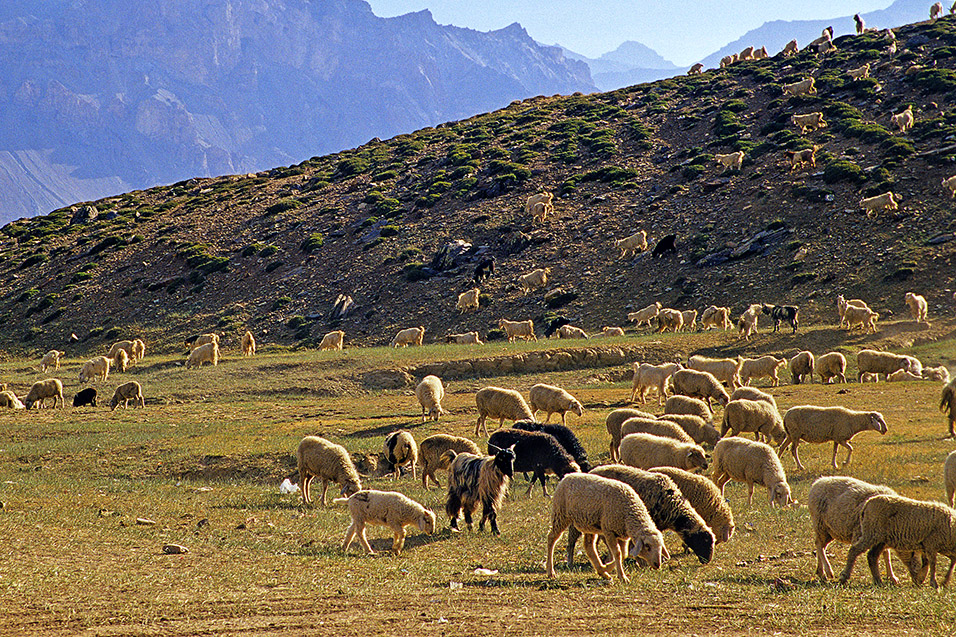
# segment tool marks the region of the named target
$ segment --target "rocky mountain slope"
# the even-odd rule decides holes
[[[836,53],[764,60],[600,94],[532,98],[496,111],[257,174],[188,181],[106,199],[7,225],[0,230],[0,329],[6,349],[46,349],[78,336],[74,349],[96,350],[116,337],[142,333],[153,348],[172,347],[184,335],[214,328],[233,337],[249,326],[265,343],[310,344],[331,328],[342,328],[352,344],[387,344],[398,328],[423,325],[427,342],[472,329],[494,338],[498,318],[542,320],[558,312],[590,331],[626,323],[626,313],[655,301],[681,309],[730,304],[736,316],[752,302],[797,303],[805,323],[833,322],[836,294],[867,299],[884,319],[903,313],[902,294],[910,288],[928,296],[931,316],[953,315],[955,204],[939,182],[956,172],[956,21],[948,17],[933,23],[897,29],[896,50],[877,34],[838,38]],[[613,240],[646,230],[651,244],[673,232],[677,237],[677,256],[621,258]],[[481,309],[463,316],[454,310],[457,295],[471,287],[474,264],[486,255],[496,258],[496,273],[481,286]],[[528,195],[543,190],[555,193],[555,215],[538,224],[522,209]],[[858,201],[891,190],[902,196],[900,208],[865,216]],[[537,267],[551,267],[547,288],[524,294],[515,283],[516,276]],[[830,126],[803,136],[790,122],[791,113],[823,112]],[[784,152],[819,145],[816,167],[791,169]],[[817,94],[792,98],[781,93],[784,84],[814,76]],[[889,117],[912,104],[917,125],[903,134],[893,130]],[[746,152],[741,171],[720,172],[714,153]],[[355,304],[345,318],[330,318],[338,295],[349,295]],[[845,70],[870,63],[871,78],[850,81]]]
[[[362,0],[160,0],[143,4],[114,0],[9,0],[0,4],[0,196],[0,222],[48,211],[66,204],[191,177],[250,172],[357,145],[373,137],[385,137],[503,107],[513,100],[536,95],[595,90],[586,66],[564,58],[559,48],[537,45],[518,24],[490,33],[437,25],[427,11],[389,19],[377,18]]]

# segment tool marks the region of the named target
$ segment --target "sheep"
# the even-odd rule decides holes
[[[688,70],[687,75],[694,75],[701,74],[703,69],[703,63],[696,63]]]
[[[739,374],[742,384],[749,385],[751,380],[755,378],[768,377],[771,382],[771,386],[775,387],[779,385],[778,370],[787,364],[787,359],[778,359],[772,356],[768,355],[755,359],[744,358],[738,357],[741,362]]]
[[[847,307],[844,315],[844,319],[848,331],[852,331],[858,326],[866,333],[871,332],[876,332],[876,323],[879,318],[879,314],[867,308],[862,308],[851,305]]]
[[[21,409],[25,408],[24,404],[12,391],[4,390],[0,392],[0,408]]]
[[[860,383],[875,383],[879,382],[879,375],[872,373],[864,373],[860,378]]]
[[[200,368],[204,362],[208,362],[213,366],[217,366],[219,361],[219,348],[215,342],[210,342],[193,349],[188,358],[185,364],[186,370],[195,367]]]
[[[899,128],[899,132],[902,133],[912,128],[914,124],[915,120],[912,109],[912,105],[909,105],[905,110],[891,116],[891,123]]]
[[[553,215],[554,211],[553,205],[551,203],[539,202],[532,207],[531,213],[535,221],[543,223],[549,214]]]
[[[545,433],[553,436],[578,465],[582,471],[590,471],[591,467],[586,451],[571,429],[563,425],[553,424],[544,424],[527,420],[522,420],[514,423],[513,428],[528,431]]]
[[[944,463],[944,483],[948,502],[950,507],[954,507],[954,500],[956,500],[956,450],[948,454]]]
[[[823,112],[813,112],[805,114],[792,114],[791,121],[795,126],[801,130],[801,134],[806,134],[809,130],[810,132],[827,127],[827,123],[824,119]]]
[[[476,287],[458,295],[456,305],[456,309],[463,313],[470,311],[477,311],[479,308],[479,289]]]
[[[587,334],[582,328],[567,324],[560,327],[557,331],[558,337],[561,339],[589,339]]]
[[[486,423],[488,418],[499,418],[499,428],[506,419],[514,421],[523,420],[534,420],[534,414],[521,394],[514,390],[491,386],[488,386],[476,391],[475,398],[479,415],[475,429],[475,436],[479,435],[480,430],[484,430],[484,435],[488,435]]]
[[[362,489],[361,481],[357,471],[347,451],[344,447],[319,436],[306,436],[300,442],[296,451],[297,464],[299,476],[299,485],[304,504],[311,505],[310,484],[314,478],[321,478],[323,483],[322,504],[326,507],[326,495],[329,483],[335,482],[341,486],[340,496],[348,497]]]
[[[726,172],[730,170],[739,170],[741,169],[745,154],[744,151],[735,151],[737,152],[726,154],[714,154],[714,161],[724,168],[723,172]]]
[[[806,470],[798,457],[798,446],[801,441],[813,443],[833,442],[833,453],[830,465],[837,470],[836,456],[839,445],[845,447],[848,452],[844,467],[849,464],[853,449],[850,439],[859,432],[871,430],[878,431],[881,435],[886,433],[888,427],[881,413],[874,411],[867,412],[850,410],[841,406],[825,407],[803,405],[790,408],[784,416],[784,427],[787,435],[780,447],[781,453],[789,447],[799,470]]]
[[[830,352],[818,357],[815,362],[816,373],[820,376],[822,384],[829,384],[833,378],[839,378],[839,382],[847,383],[845,373],[847,365],[847,361],[843,354],[836,352]]]
[[[866,217],[871,217],[879,210],[887,209],[892,210],[898,210],[898,203],[902,201],[902,197],[890,191],[873,197],[861,199],[859,203],[866,213]]]
[[[59,370],[61,358],[65,356],[65,352],[53,349],[47,352],[42,358],[39,364],[39,368],[41,372],[46,372],[49,367],[51,367],[55,370]]]
[[[751,336],[757,332],[758,317],[762,310],[761,304],[752,304],[739,318],[737,322],[738,331],[745,339],[749,341]]]
[[[720,68],[724,68],[729,66],[737,62],[737,54],[733,54],[731,55],[725,56],[721,59],[720,64]]]
[[[703,400],[683,395],[675,395],[668,398],[664,407],[664,415],[694,415],[708,422],[712,419],[713,413],[708,403]]]
[[[732,359],[728,358],[716,359],[698,355],[694,355],[689,358],[687,367],[696,371],[707,372],[711,374],[717,379],[733,390],[741,385],[740,370],[741,363],[740,359]]]
[[[345,332],[341,330],[336,330],[325,334],[318,347],[319,351],[332,350],[343,350],[343,345]]]
[[[855,69],[851,69],[847,71],[847,74],[851,79],[856,80],[864,79],[869,77],[870,67],[869,63],[867,63],[862,66]]]
[[[255,356],[256,352],[256,341],[251,331],[246,330],[241,339],[241,352],[242,356]]]
[[[817,44],[815,48],[817,53],[825,53],[837,50],[837,48],[830,39],[827,39]]]
[[[921,381],[923,376],[914,374],[904,369],[901,369],[886,376],[887,382],[914,381]]]
[[[569,473],[580,472],[581,468],[553,436],[546,433],[513,428],[498,430],[489,437],[488,448],[490,454],[496,449],[509,448],[513,450],[515,458],[513,468],[515,472],[534,473],[525,495],[529,495],[536,481],[540,481],[544,496],[548,495],[546,488],[546,472],[551,471],[560,479]]]
[[[679,425],[672,421],[666,419],[652,418],[654,419],[638,418],[632,418],[622,423],[621,432],[622,437],[635,433],[644,433],[671,439],[679,442],[691,444],[696,444],[692,437],[683,430]]]
[[[662,306],[657,302],[636,312],[628,313],[627,317],[629,322],[634,322],[638,328],[639,327],[645,324],[649,327],[651,325],[651,321],[656,318]]]
[[[921,295],[916,294],[912,292],[907,292],[904,297],[904,303],[908,306],[915,321],[919,323],[927,322],[928,305],[926,299]]]
[[[108,378],[112,359],[104,356],[97,356],[83,364],[79,374],[79,382],[85,383],[99,378],[105,382]]]
[[[684,496],[714,533],[715,537],[715,544],[727,542],[732,536],[735,529],[734,517],[730,506],[714,483],[708,477],[692,473],[673,467],[655,467],[649,471],[667,476],[675,483]]]
[[[742,52],[738,54],[738,61],[752,60],[754,52],[754,46],[747,46]]]
[[[701,372],[689,369],[676,371],[672,378],[673,393],[702,399],[711,407],[710,401],[713,399],[723,406],[729,401],[729,396],[721,384],[714,376],[707,372]]]
[[[602,333],[596,336],[613,337],[621,337],[625,336],[624,328],[609,326],[603,326],[602,329]]]
[[[145,344],[143,340],[136,338],[138,339],[133,339],[133,352],[131,358],[131,364],[141,360],[145,357]]]
[[[777,405],[773,396],[758,389],[751,387],[741,387],[734,391],[729,398],[732,400],[740,400],[742,399],[756,401],[762,401],[772,405],[774,409],[777,409]]]
[[[914,357],[868,349],[864,349],[857,354],[858,376],[858,381],[863,373],[869,373],[882,374],[886,376],[898,370],[903,369],[919,376],[922,371],[922,364]]]
[[[733,326],[730,320],[730,309],[725,307],[719,307],[711,305],[702,312],[701,317],[701,329],[709,329],[712,327],[727,330]]]
[[[468,530],[472,529],[472,516],[480,503],[482,507],[482,517],[479,523],[479,530],[483,530],[485,521],[490,521],[491,530],[494,535],[501,535],[497,523],[497,514],[508,488],[510,478],[514,475],[515,454],[513,448],[495,449],[495,455],[487,456],[473,455],[469,453],[457,453],[452,450],[446,452],[452,459],[447,492],[446,513],[450,519],[450,527],[453,532],[458,532],[458,513],[463,512]]]
[[[791,493],[782,464],[772,447],[764,443],[751,441],[736,436],[722,439],[714,446],[713,459],[713,480],[723,496],[725,485],[731,480],[743,482],[749,486],[748,507],[752,505],[752,499],[755,485],[761,485],[768,489],[770,506],[787,506],[792,502]]]
[[[715,540],[714,534],[700,515],[687,500],[675,482],[669,477],[661,473],[656,473],[618,464],[600,466],[592,470],[589,475],[596,475],[621,482],[633,488],[647,509],[652,520],[659,531],[671,530],[680,535],[686,546],[692,550],[702,565],[711,562]],[[569,568],[573,566],[573,560],[575,545],[580,534],[575,527],[571,526],[568,531],[567,559]]]
[[[781,52],[781,55],[786,58],[797,54],[799,49],[798,48],[798,44],[796,39],[793,39],[786,44],[784,48]]]
[[[855,306],[861,308],[870,309],[862,299],[855,299],[847,300],[842,294],[837,296],[837,307],[841,320],[840,327],[842,327],[846,324],[845,315],[846,309],[850,306]]]
[[[418,326],[420,327],[403,329],[398,332],[391,343],[389,347],[396,348],[400,346],[404,348],[410,345],[418,346],[422,346],[425,331],[423,326]]]
[[[478,332],[473,331],[459,334],[451,334],[446,337],[446,343],[465,344],[471,344],[482,345],[483,343],[480,339]]]
[[[681,330],[683,323],[683,316],[681,312],[675,309],[667,308],[662,308],[657,315],[658,328],[656,332],[661,333],[669,329],[675,333]]]
[[[798,353],[789,360],[788,367],[794,384],[800,384],[802,380],[807,380],[811,385],[813,381],[814,365],[814,357],[811,351],[804,350]]]
[[[54,403],[53,407],[56,408],[58,399],[62,407],[65,406],[63,395],[63,387],[62,382],[58,379],[53,378],[35,382],[31,387],[23,402],[27,410],[32,409],[35,404],[39,408],[43,408],[46,398],[54,398]]]
[[[428,482],[429,477],[438,487],[442,487],[435,473],[439,470],[447,470],[451,464],[451,460],[444,452],[451,450],[457,453],[469,453],[475,455],[480,455],[480,449],[474,442],[466,438],[444,434],[435,434],[424,439],[419,446],[419,454],[423,487],[427,490],[429,489]]]
[[[114,358],[118,349],[124,349],[131,360],[135,360],[133,348],[133,340],[124,340],[113,343],[106,355],[109,358]]]
[[[948,412],[948,425],[949,429],[948,438],[956,438],[956,430],[953,429],[956,427],[956,377],[942,388],[940,405],[939,406],[940,411],[944,413]]]
[[[950,375],[948,369],[944,366],[940,366],[936,367],[924,367],[921,375],[923,380],[930,380],[940,382],[946,384],[950,382]]]
[[[668,234],[660,239],[655,246],[652,252],[652,258],[656,259],[661,258],[666,254],[677,254],[676,242],[677,236],[676,234]]]
[[[863,19],[859,14],[855,14],[854,17],[855,26],[856,34],[860,35],[864,33],[866,29],[865,27],[865,23]]]
[[[631,418],[637,417],[648,418],[656,417],[652,414],[638,410],[625,408],[611,411],[606,418],[606,428],[610,437],[609,450],[610,457],[612,462],[617,462],[620,460],[619,449],[621,438],[621,429],[623,422]]]
[[[635,402],[636,395],[640,390],[641,403],[646,404],[646,396],[649,389],[656,387],[659,395],[659,404],[662,404],[667,396],[666,389],[667,380],[677,371],[684,368],[678,363],[667,363],[660,365],[654,365],[647,363],[634,363],[634,371],[632,381],[632,390],[630,402]]]
[[[192,350],[207,344],[214,343],[218,347],[220,343],[219,335],[214,333],[205,333],[207,334],[195,335],[190,337],[185,340],[185,345],[188,350]]]
[[[646,251],[648,246],[647,241],[647,235],[646,231],[642,230],[626,238],[614,241],[614,247],[621,250],[621,258],[634,257],[636,253]]]
[[[399,477],[401,466],[411,466],[413,480],[417,480],[416,469],[418,462],[418,448],[412,434],[405,429],[390,433],[385,437],[383,445],[383,454],[392,469],[391,474],[393,478]]]
[[[429,535],[434,532],[436,519],[435,513],[401,493],[372,490],[362,490],[346,498],[336,498],[333,503],[347,503],[352,521],[346,533],[342,549],[346,553],[356,536],[368,554],[375,554],[368,542],[365,526],[369,524],[389,527],[393,533],[392,553],[399,556],[403,548],[406,536],[405,527],[409,525],[417,525],[421,532]]]
[[[815,81],[813,77],[809,77],[803,80],[789,84],[786,84],[782,87],[784,95],[800,96],[810,94],[816,94]]]
[[[518,277],[518,284],[523,289],[525,294],[536,288],[547,286],[548,279],[551,269],[547,267],[545,268],[539,268]]]
[[[793,334],[798,330],[798,320],[799,308],[796,306],[781,306],[770,304],[762,304],[761,309],[762,313],[771,317],[773,324],[773,332],[777,332],[779,328],[780,323],[785,321],[791,325]]]
[[[692,309],[690,310],[681,311],[682,319],[682,329],[685,331],[692,331],[696,326],[697,314],[697,310]]]
[[[738,436],[745,432],[751,432],[755,434],[755,439],[778,445],[787,437],[783,425],[783,420],[776,407],[762,400],[737,399],[729,402],[725,409],[720,434],[723,438],[729,432],[731,436]]]
[[[941,181],[941,186],[942,186],[951,192],[951,198],[956,198],[956,175],[954,175]]]
[[[530,196],[526,201],[524,210],[525,214],[529,214],[532,210],[535,204],[540,203],[545,203],[550,205],[552,203],[554,195],[549,192],[541,192]]]
[[[563,326],[571,324],[571,320],[565,316],[558,316],[549,320],[547,326],[544,331],[545,338],[552,338],[557,331]]]
[[[942,503],[916,500],[896,495],[875,495],[864,503],[860,516],[860,533],[849,550],[845,567],[839,582],[844,585],[850,578],[856,559],[864,552],[868,552],[868,561],[875,585],[881,584],[877,560],[886,547],[901,551],[921,552],[928,565],[930,582],[934,589],[939,587],[936,578],[937,557],[940,553],[950,558],[950,566],[942,585],[948,585],[956,560],[956,511]],[[920,568],[920,580],[923,572]]]
[[[666,420],[674,423],[681,427],[691,438],[698,445],[708,445],[712,447],[719,439],[720,435],[716,428],[710,423],[704,419],[698,416],[689,414],[665,414],[657,417],[660,420]]]
[[[509,343],[513,343],[518,336],[525,340],[537,341],[534,331],[534,326],[532,320],[520,321],[511,321],[501,318],[498,323],[498,327],[508,336]]]
[[[73,407],[75,408],[88,405],[96,408],[96,403],[97,389],[90,387],[82,390],[76,393],[73,398]]]
[[[809,49],[816,49],[819,53],[819,46],[824,45],[832,40],[832,33],[826,29],[824,29],[820,37],[810,42],[806,48]]]
[[[823,146],[815,145],[810,148],[797,151],[785,150],[784,154],[790,162],[790,170],[792,171],[799,166],[812,168],[816,168],[816,160],[815,153]]]
[[[571,411],[579,416],[583,416],[583,408],[580,402],[564,389],[555,386],[544,384],[534,384],[529,391],[529,397],[531,410],[534,415],[539,411],[543,411],[547,413],[545,423],[549,422],[552,412],[561,414],[562,425],[566,425],[566,412]]]
[[[120,372],[125,372],[129,368],[130,360],[125,350],[119,348],[116,352],[114,357],[111,362],[111,366]]]
[[[941,17],[943,11],[943,7],[941,2],[936,2],[931,6],[930,11],[930,19],[935,20]]]
[[[668,438],[642,433],[635,433],[623,437],[621,441],[620,450],[621,463],[639,468],[648,469],[659,466],[673,466],[690,471],[697,469],[706,470],[708,465],[703,450],[699,445],[691,443],[684,443]]]
[[[630,581],[623,569],[623,554],[627,549],[629,539],[633,543],[628,554],[634,558],[641,558],[656,569],[661,566],[665,553],[663,536],[654,524],[647,509],[634,489],[625,483],[592,474],[571,474],[562,479],[555,490],[552,500],[551,528],[548,536],[546,570],[549,578],[555,578],[554,563],[555,545],[564,531],[572,525],[585,536],[584,541],[585,551],[596,572],[604,579],[611,579],[610,571],[598,556],[596,549],[597,534],[601,534],[610,550],[617,575],[624,582]]]
[[[768,59],[770,56],[766,49],[766,46],[762,46],[754,51],[754,59],[757,60]]]
[[[140,384],[135,381],[131,381],[117,387],[110,401],[110,410],[113,411],[122,401],[124,409],[128,409],[129,401],[133,400],[134,409],[138,404],[140,408],[145,408],[145,401]]]
[[[429,375],[424,377],[416,387],[415,393],[419,403],[422,408],[422,421],[423,423],[430,419],[438,422],[441,415],[448,413],[441,407],[441,401],[444,396],[444,389],[441,379],[433,375]]]

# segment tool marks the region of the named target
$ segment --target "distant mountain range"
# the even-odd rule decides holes
[[[638,42],[626,41],[616,49],[597,58],[589,58],[564,48],[565,57],[587,63],[591,71],[591,75],[597,87],[603,91],[612,90],[623,87],[670,77],[682,69],[665,59],[652,49]]]

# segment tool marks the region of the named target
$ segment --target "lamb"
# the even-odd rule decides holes
[[[647,363],[634,363],[634,372],[632,382],[632,390],[630,401],[635,402],[636,395],[640,390],[641,403],[645,405],[647,393],[651,388],[657,388],[659,396],[659,404],[662,404],[667,396],[666,391],[667,380],[677,371],[684,368],[678,363],[667,363],[660,365],[654,365]]]
[[[714,533],[715,537],[715,544],[726,542],[731,538],[735,529],[734,517],[730,506],[712,480],[704,476],[692,473],[673,467],[655,467],[650,471],[668,476],[677,486],[684,496]]]
[[[899,128],[899,132],[902,133],[912,128],[914,124],[915,120],[912,109],[912,105],[909,105],[905,110],[891,116],[891,123]]]
[[[473,344],[482,345],[483,343],[480,339],[478,332],[473,331],[459,334],[451,334],[446,337],[446,343],[465,344]]]
[[[708,422],[712,419],[713,413],[708,403],[703,400],[683,395],[674,395],[667,399],[664,409],[664,415],[694,415]]]
[[[786,44],[784,48],[781,52],[781,55],[786,58],[797,54],[799,49],[798,48],[798,44],[796,39],[793,39]]]
[[[683,429],[697,445],[702,445],[706,444],[712,447],[719,439],[720,435],[714,426],[699,416],[688,414],[665,414],[657,418],[675,423]]]
[[[609,326],[603,326],[602,329],[602,333],[596,336],[613,337],[621,337],[625,336],[624,328]]]
[[[524,420],[515,422],[513,428],[528,431],[545,433],[554,437],[562,447],[573,459],[577,463],[581,470],[587,472],[592,468],[585,450],[571,429],[563,425],[538,423],[534,421]]]
[[[511,321],[501,318],[498,323],[498,327],[504,331],[507,336],[510,343],[513,343],[517,337],[527,340],[537,341],[534,331],[533,323],[531,320],[521,321]]]
[[[601,561],[596,550],[597,535],[601,534],[610,550],[617,575],[624,582],[630,581],[623,569],[623,554],[627,549],[629,539],[633,543],[628,554],[634,558],[641,558],[655,568],[660,568],[665,554],[663,535],[654,524],[647,509],[634,489],[625,483],[592,474],[573,474],[565,477],[556,487],[552,501],[551,528],[548,537],[546,569],[549,578],[555,578],[554,563],[555,545],[564,531],[572,525],[584,535],[585,551],[596,572],[604,579],[610,579],[609,567]]]
[[[685,331],[690,331],[696,327],[697,314],[697,310],[690,309],[692,310],[686,310],[681,312],[682,318],[682,329]]]
[[[193,349],[188,358],[185,364],[186,370],[195,367],[200,368],[204,362],[208,362],[213,366],[217,366],[219,361],[219,348],[215,342],[210,342]]]
[[[714,399],[722,406],[727,404],[729,397],[720,382],[710,373],[697,371],[689,369],[685,369],[676,372],[672,377],[673,390],[675,394],[681,394],[687,396],[701,398],[711,407],[710,400]]]
[[[647,232],[642,230],[626,238],[614,241],[614,247],[621,250],[621,258],[626,258],[629,256],[634,256],[639,252],[647,251]]]
[[[325,334],[318,347],[319,351],[332,350],[343,350],[344,335],[344,331],[340,330],[336,330]]]
[[[948,502],[950,507],[954,507],[954,500],[956,500],[956,451],[952,451],[946,458],[944,464],[944,483]]]
[[[696,444],[692,437],[688,434],[675,422],[664,419],[655,418],[651,419],[639,418],[632,418],[622,423],[621,432],[622,437],[635,433],[644,433],[675,440],[679,442],[691,444]]]
[[[96,408],[96,403],[97,389],[90,387],[82,390],[75,394],[73,400],[73,407],[75,408],[88,405]]]
[[[463,512],[467,528],[472,529],[472,516],[480,503],[482,507],[482,517],[479,524],[479,530],[483,530],[485,521],[489,520],[493,535],[501,535],[497,523],[497,514],[508,488],[510,478],[514,475],[515,454],[513,449],[495,449],[495,456],[481,456],[468,453],[460,453],[450,450],[446,452],[452,459],[447,493],[446,512],[450,519],[450,527],[453,532],[459,532],[457,517],[459,512]]]
[[[413,480],[417,480],[416,469],[418,462],[418,448],[412,434],[406,430],[399,430],[386,436],[383,445],[383,454],[392,469],[391,474],[394,478],[399,477],[401,466],[411,466]]]
[[[740,358],[741,363],[739,372],[742,384],[749,385],[751,380],[755,378],[768,377],[771,382],[771,386],[775,387],[779,385],[778,370],[787,364],[786,359],[778,359],[772,356],[768,355],[757,359],[750,359]]]
[[[35,382],[22,402],[27,410],[32,409],[35,404],[39,408],[43,408],[46,398],[54,398],[54,403],[53,407],[56,408],[58,399],[62,407],[65,406],[63,395],[63,387],[62,382],[58,379],[53,378]]]
[[[956,198],[956,174],[950,177],[941,181],[941,185],[945,188],[951,192],[951,198]]]
[[[623,422],[631,418],[637,417],[648,418],[656,417],[652,414],[638,410],[625,408],[611,411],[606,418],[606,428],[610,437],[609,452],[612,463],[620,461],[619,448],[622,436],[621,429]]]
[[[422,346],[425,331],[423,326],[400,330],[395,336],[390,345],[393,349],[400,346],[404,348],[410,345],[418,346]]]
[[[702,312],[701,317],[701,329],[708,329],[712,327],[727,330],[731,328],[732,324],[730,320],[730,309],[725,307],[719,307],[711,305]]]
[[[589,475],[596,475],[621,482],[633,488],[647,509],[652,520],[659,531],[671,530],[680,535],[686,546],[692,550],[702,564],[708,564],[712,558],[715,541],[715,535],[700,515],[688,501],[674,481],[668,476],[618,464],[601,466],[591,471]],[[573,525],[568,531],[568,544],[567,555],[569,568],[573,566],[574,547],[580,534]]]
[[[862,66],[855,69],[851,69],[847,71],[847,74],[851,79],[856,80],[864,79],[869,77],[870,67],[869,63],[867,63]]]
[[[579,416],[583,416],[583,408],[580,402],[564,389],[555,386],[544,384],[534,384],[529,391],[529,397],[531,410],[535,415],[539,410],[547,413],[545,423],[549,422],[552,412],[561,414],[562,425],[566,425],[566,412],[571,411]]]
[[[0,391],[0,408],[20,409],[24,409],[25,407],[22,401],[11,391],[7,390]]]
[[[494,449],[511,448],[515,456],[513,468],[516,472],[531,472],[533,475],[525,495],[530,494],[535,482],[540,481],[544,496],[548,495],[546,488],[546,472],[553,472],[560,479],[569,473],[580,472],[580,467],[554,437],[545,433],[512,428],[497,431],[491,435],[488,441],[489,455]]]
[[[406,536],[405,527],[409,525],[417,525],[421,533],[430,534],[434,533],[436,518],[435,513],[401,493],[372,490],[364,490],[353,494],[347,498],[336,498],[333,503],[347,503],[352,520],[345,537],[342,550],[346,552],[356,536],[368,554],[375,554],[368,542],[366,534],[366,524],[388,526],[393,533],[392,553],[399,556],[403,548]]]
[[[185,339],[185,345],[187,350],[192,350],[207,344],[214,343],[218,347],[220,343],[219,335],[214,333],[205,333],[207,334],[195,335]]]
[[[477,311],[479,308],[479,289],[476,287],[458,295],[456,305],[456,309],[463,313],[470,311]]]
[[[790,163],[790,170],[795,170],[798,166],[803,167],[816,168],[816,160],[815,153],[823,146],[815,145],[809,148],[797,151],[785,150],[784,152]]]
[[[740,359],[735,360],[730,358],[714,359],[699,355],[693,355],[688,360],[688,368],[698,371],[707,372],[711,374],[717,379],[733,390],[741,385],[740,371],[741,363]]]
[[[788,366],[794,384],[800,384],[801,380],[807,380],[811,385],[813,381],[814,365],[814,357],[812,352],[804,350],[800,352],[790,359]]]
[[[542,192],[529,196],[526,202],[524,212],[528,215],[532,210],[535,204],[540,203],[545,203],[550,205],[552,203],[554,195],[549,192]]]
[[[867,217],[873,216],[877,211],[885,209],[894,210],[898,210],[898,204],[903,198],[895,194],[890,191],[879,195],[867,198],[861,199],[859,203],[866,213]]]
[[[241,352],[242,356],[255,356],[256,350],[256,341],[250,330],[246,330],[241,339]]]
[[[322,504],[326,506],[326,495],[329,483],[338,483],[341,487],[340,496],[347,497],[362,490],[361,479],[346,449],[342,446],[318,436],[307,436],[299,443],[296,452],[300,489],[305,505],[311,505],[310,484],[314,478],[321,478],[323,483]]]
[[[758,389],[750,387],[741,387],[734,391],[730,396],[731,400],[740,400],[742,399],[756,401],[762,401],[772,405],[774,409],[777,409],[777,405],[773,396]]]
[[[722,166],[725,172],[732,170],[739,170],[741,169],[745,154],[744,151],[737,151],[737,152],[726,154],[715,154],[714,158],[717,163]]]
[[[925,298],[921,295],[916,294],[912,292],[907,292],[904,298],[904,302],[909,308],[914,320],[920,323],[927,322],[928,304]]]
[[[438,487],[442,487],[436,475],[437,470],[447,470],[451,463],[451,457],[444,455],[447,451],[451,450],[457,453],[469,453],[475,455],[480,455],[480,449],[474,442],[466,438],[443,434],[435,434],[424,439],[419,446],[419,455],[421,466],[423,488],[429,490],[428,481],[429,477]]]
[[[560,327],[557,331],[558,337],[562,339],[587,339],[588,337],[587,333],[582,329],[578,327],[567,324]]]
[[[888,428],[881,413],[873,411],[853,411],[840,406],[826,407],[804,405],[790,408],[784,416],[784,426],[787,436],[780,448],[782,453],[789,445],[797,466],[801,470],[806,470],[798,456],[798,446],[801,440],[811,443],[833,442],[833,454],[831,462],[834,469],[838,469],[836,458],[838,446],[844,446],[848,452],[844,467],[849,464],[853,449],[849,441],[853,436],[862,431],[873,430],[885,434]]]
[[[423,423],[430,419],[438,422],[441,415],[448,413],[441,407],[441,402],[444,396],[444,389],[441,379],[433,375],[428,375],[417,385],[415,391],[418,401],[422,408],[422,421]]]
[[[771,446],[763,443],[751,441],[738,437],[722,438],[715,446],[713,454],[713,480],[723,496],[725,485],[732,480],[743,482],[749,486],[748,506],[752,506],[752,500],[755,484],[767,488],[771,506],[787,506],[792,502],[791,493],[782,464]]]
[[[810,132],[827,127],[827,123],[824,119],[823,112],[813,112],[805,114],[792,114],[791,121],[795,126],[801,130],[801,134],[806,134],[809,130]]]
[[[914,375],[921,376],[922,366],[918,359],[908,356],[868,349],[864,349],[857,354],[858,376],[858,381],[863,373],[871,373],[887,375],[902,369],[908,371]]]
[[[518,277],[518,284],[523,289],[525,294],[536,288],[545,287],[548,281],[548,276],[551,270],[548,266],[547,268],[539,268]]]
[[[546,220],[547,216],[554,213],[554,209],[552,203],[538,202],[532,208],[531,212],[535,221],[542,223]]]
[[[949,438],[956,438],[956,430],[953,429],[956,427],[956,379],[954,379],[943,387],[941,394],[941,399],[939,408],[942,413],[948,411],[948,416]]]
[[[480,430],[484,430],[484,435],[488,435],[486,423],[488,418],[499,418],[499,428],[506,419],[514,421],[523,420],[534,420],[534,414],[520,393],[514,390],[488,386],[477,391],[475,397],[479,415],[475,429],[475,436],[479,435]]]
[[[84,363],[79,374],[79,382],[85,383],[99,378],[105,382],[108,378],[112,359],[102,356],[98,356]]]
[[[816,373],[820,375],[822,384],[829,384],[831,380],[838,377],[840,382],[847,383],[845,374],[847,363],[846,359],[843,354],[836,352],[830,352],[817,358],[815,365],[816,369]]]
[[[63,356],[65,356],[65,352],[53,349],[47,352],[42,358],[39,364],[39,368],[41,372],[46,372],[49,367],[51,367],[55,370],[59,370],[60,366],[60,361]]]
[[[130,360],[125,350],[119,348],[116,352],[115,356],[112,360],[112,367],[120,372],[125,372],[129,368]]]
[[[773,332],[777,332],[779,328],[780,323],[785,321],[791,325],[794,334],[798,328],[798,318],[799,308],[796,306],[780,306],[769,304],[762,304],[761,309],[763,314],[770,316],[773,322]]]
[[[696,63],[688,70],[687,75],[692,75],[701,74],[703,69],[703,63]]]
[[[636,312],[628,313],[627,317],[629,322],[635,322],[637,327],[639,327],[645,324],[650,327],[651,321],[657,317],[662,306],[659,302],[657,302]]]
[[[647,469],[660,466],[672,466],[691,471],[697,469],[706,470],[708,465],[702,448],[696,444],[679,442],[675,440],[643,433],[636,433],[623,436],[620,447],[620,453],[621,463],[639,468]]]
[[[133,400],[134,409],[138,404],[140,408],[145,408],[145,401],[140,384],[135,381],[131,381],[117,387],[110,401],[110,410],[113,411],[122,401],[124,409],[128,409],[129,401]]]
[[[859,35],[863,34],[865,31],[865,22],[859,14],[855,14],[854,17],[855,26],[856,34]]]
[[[720,434],[723,438],[729,432],[731,436],[738,436],[745,432],[753,432],[757,441],[763,440],[768,443],[772,440],[774,444],[779,445],[786,437],[782,418],[776,407],[764,401],[756,400],[739,399],[730,401],[725,408]]]
[[[852,331],[858,326],[866,333],[871,332],[876,332],[876,323],[879,318],[879,314],[869,309],[850,305],[847,308],[844,314],[844,320],[847,326],[847,331]]]
[[[739,318],[737,324],[739,333],[749,340],[751,336],[757,332],[758,318],[763,306],[756,304],[752,304]]]
[[[922,376],[911,373],[907,370],[901,369],[890,374],[886,377],[887,382],[912,381],[919,381],[923,380]]]
[[[657,332],[662,333],[669,329],[675,333],[681,330],[683,323],[683,316],[681,312],[675,309],[664,308],[659,311],[657,318],[658,324]]]
[[[943,7],[941,2],[936,2],[931,6],[930,13],[930,19],[935,20],[941,17],[943,11]]]
[[[782,87],[784,95],[800,96],[810,94],[816,94],[815,81],[813,77],[809,77],[803,80],[789,84],[786,84]]]
[[[923,368],[921,376],[923,380],[930,380],[940,382],[946,384],[950,382],[950,375],[948,369],[944,366],[940,366],[936,367],[929,367]]]

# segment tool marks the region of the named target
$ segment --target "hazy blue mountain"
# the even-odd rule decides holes
[[[647,46],[635,41],[626,41],[613,51],[604,54],[598,58],[589,58],[564,48],[565,57],[587,63],[590,68],[592,77],[596,86],[604,92],[622,87],[671,77],[682,70]]]

